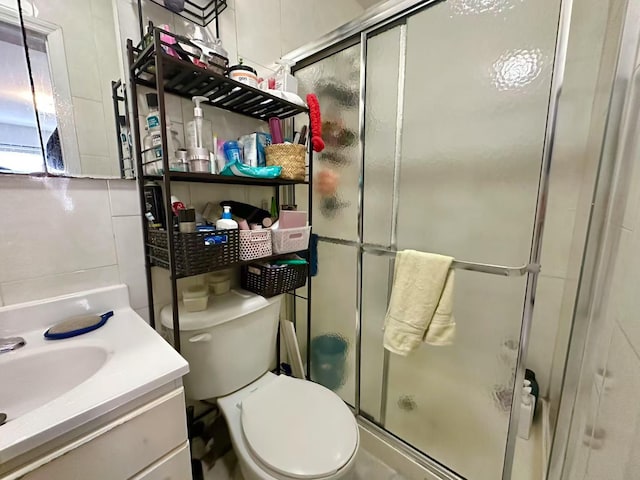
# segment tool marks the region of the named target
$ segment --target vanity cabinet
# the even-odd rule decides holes
[[[149,402],[105,425],[40,458],[21,470],[26,473],[8,477],[25,480],[191,480],[190,452],[187,437],[184,390],[180,387]]]

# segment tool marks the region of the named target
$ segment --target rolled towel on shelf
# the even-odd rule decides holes
[[[399,355],[406,356],[424,342],[433,345],[448,345],[452,343],[455,333],[455,321],[452,313],[453,295],[455,277],[452,268],[453,257],[410,250],[397,252],[392,291],[388,309],[385,319],[384,336],[384,348]]]

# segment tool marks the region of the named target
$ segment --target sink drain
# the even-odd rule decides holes
[[[7,415],[3,413],[0,413],[0,425],[2,425],[6,422],[7,418]]]

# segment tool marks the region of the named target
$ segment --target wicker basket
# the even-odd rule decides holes
[[[256,259],[272,255],[271,230],[267,229],[262,230],[240,230],[240,260],[244,261]]]
[[[260,295],[264,297],[270,297],[284,293],[302,287],[306,284],[308,264],[296,265],[272,266],[257,264],[252,264],[247,266],[242,266],[242,274],[241,278],[242,288]]]
[[[275,144],[265,147],[266,159],[267,166],[282,166],[281,178],[289,180],[301,181],[305,181],[306,165],[306,146],[298,144]]]
[[[239,230],[225,230],[216,232],[174,233],[174,240],[177,277],[185,277],[209,272],[227,266],[235,264],[239,261]],[[167,269],[169,268],[168,251],[168,238],[166,230],[159,230],[149,229],[148,235],[152,264]]]

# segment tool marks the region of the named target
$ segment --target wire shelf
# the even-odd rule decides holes
[[[152,88],[156,88],[156,55],[163,61],[162,80],[166,92],[190,99],[195,95],[209,98],[208,104],[232,112],[265,121],[272,117],[283,119],[308,111],[307,107],[290,102],[264,91],[233,80],[210,69],[197,66],[191,60],[196,57],[193,53],[173,44],[160,41],[160,45],[157,49],[154,41],[144,48],[139,46],[134,48],[136,59],[130,69],[137,83]],[[190,44],[189,39],[157,28],[162,34],[174,38],[177,42]],[[175,52],[178,57],[170,55],[167,51]]]

